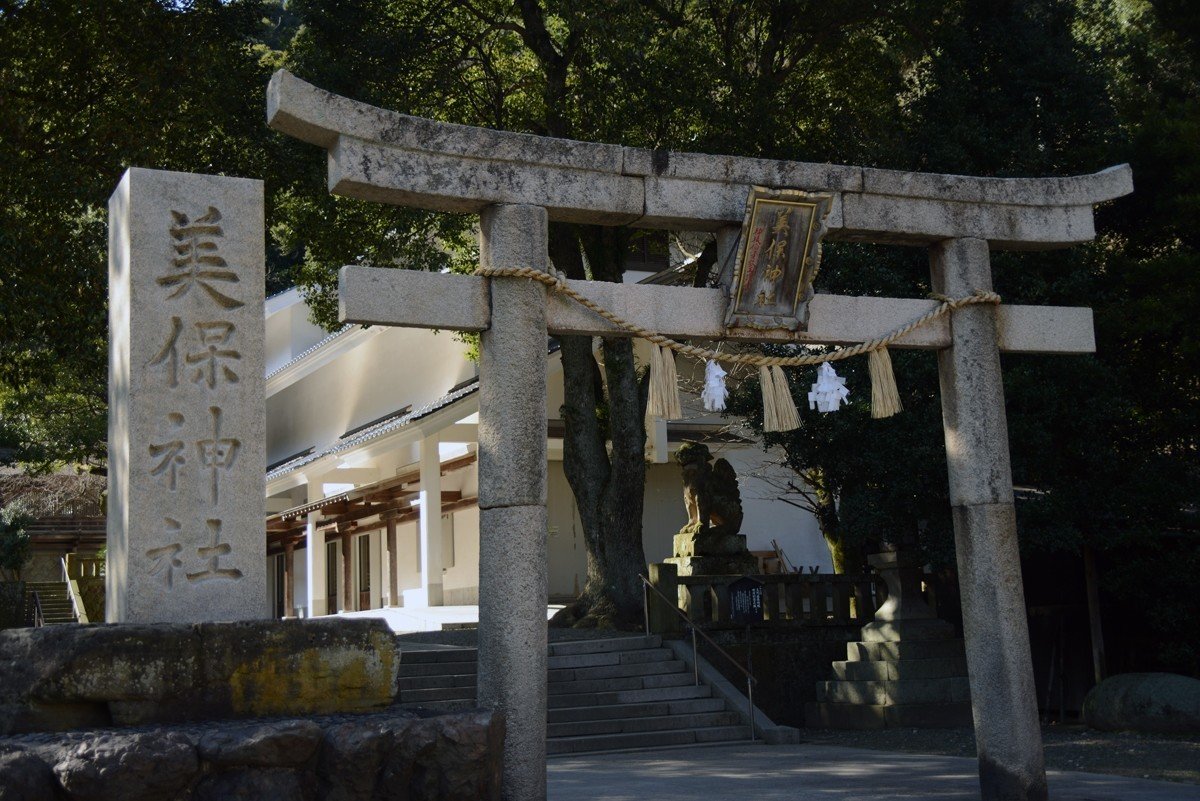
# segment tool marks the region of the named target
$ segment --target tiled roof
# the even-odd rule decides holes
[[[269,380],[274,376],[281,373],[331,342],[347,333],[357,326],[353,324],[347,324],[337,331],[330,334],[314,344],[284,364],[266,374],[266,379]]]
[[[423,418],[477,391],[479,386],[478,378],[413,411],[401,412],[383,419],[363,429],[340,438],[326,448],[301,455],[278,466],[267,474],[266,481],[272,481],[327,456],[353,449],[369,441],[393,432],[413,422]]]

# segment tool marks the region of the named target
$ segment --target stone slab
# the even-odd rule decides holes
[[[718,339],[848,345],[872,339],[907,324],[937,306],[936,300],[817,294],[810,303],[809,331],[788,334],[724,328],[726,304],[724,290],[567,280],[571,288],[643,328],[679,338]],[[343,322],[484,332],[491,324],[487,278],[348,266],[339,273],[340,314]],[[1082,307],[1004,305],[995,309],[998,344],[1003,352],[1072,354],[1095,352],[1092,310]],[[549,334],[622,335],[624,331],[573,300],[550,291],[546,301],[546,326]],[[904,336],[893,347],[900,349],[941,349],[950,346],[950,323],[944,317]]]
[[[614,225],[627,224],[643,216],[643,182],[616,174],[534,163],[519,163],[406,150],[340,135],[328,158],[328,182],[331,193],[365,200],[455,212],[477,212],[492,204],[535,204],[545,207],[556,221]]]
[[[876,620],[863,626],[861,639],[865,642],[905,642],[943,640],[953,639],[954,629],[950,623],[937,619],[906,619],[902,620]]]
[[[913,659],[897,661],[836,661],[832,664],[833,672],[838,679],[847,680],[898,680],[924,678],[966,677],[967,673],[965,658],[958,658],[926,659]]]
[[[393,325],[480,333],[490,325],[490,310],[488,282],[476,276],[434,273],[412,270],[392,270],[368,267],[346,266],[339,271],[339,317],[367,325]]]
[[[844,680],[821,682],[817,688],[817,701],[824,702],[870,705],[941,704],[966,704],[970,702],[969,682],[966,676],[937,678],[892,680]]]
[[[35,731],[58,731],[89,726],[126,725],[278,714],[313,714],[367,710],[389,705],[394,697],[399,654],[394,637],[384,621],[318,619],[184,625],[180,624],[63,626],[0,631],[0,653],[4,653],[0,685],[0,734]]]
[[[1088,205],[1044,206],[990,205],[888,195],[847,193],[842,196],[842,228],[840,234],[831,229],[829,238],[890,243],[931,243],[947,238],[981,238],[997,249],[1049,249],[1092,240],[1095,235],[1092,207]]]
[[[109,622],[191,622],[261,618],[269,614],[265,575],[265,542],[262,532],[265,462],[264,327],[264,207],[261,181],[131,168],[126,172],[109,202],[109,312],[110,318],[108,550],[106,613]]]
[[[627,149],[620,146],[547,137],[441,122],[403,114],[345,98],[318,88],[281,69],[273,75],[267,88],[267,121],[270,127],[307,142],[327,148],[332,147],[340,133],[365,141],[379,142],[395,148],[471,157],[486,153],[490,159],[523,163],[534,162],[556,166],[566,166],[589,171],[620,174]]]
[[[1005,205],[1052,206],[1087,206],[1133,193],[1132,169],[1126,164],[1111,167],[1087,176],[1024,178],[998,178],[925,173],[869,168],[861,170],[861,191],[873,194]]]

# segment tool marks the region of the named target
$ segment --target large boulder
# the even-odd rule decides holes
[[[57,785],[57,781],[50,767],[33,751],[18,746],[0,747],[0,801],[43,801],[54,798]]]
[[[1086,723],[1093,728],[1110,731],[1126,730],[1150,733],[1200,733],[1200,680],[1170,673],[1129,673],[1114,676],[1102,682],[1090,691],[1084,701],[1083,716]]]
[[[131,725],[272,715],[305,715],[367,711],[386,707],[393,701],[400,655],[393,635],[383,620],[318,619],[181,625],[70,625],[0,631],[0,734],[64,730],[111,725]]]
[[[481,710],[425,716],[394,708],[378,714],[320,716],[305,720],[217,721],[201,724],[0,736],[0,801],[292,801],[500,801],[505,720],[501,715]]]
[[[200,763],[195,749],[186,736],[176,732],[160,731],[131,734],[115,733],[104,734],[64,750],[52,769],[66,794],[73,801],[104,799],[108,801],[159,801],[163,799],[173,799],[190,786],[200,771]]]

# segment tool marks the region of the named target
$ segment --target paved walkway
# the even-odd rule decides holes
[[[478,623],[479,607],[474,605],[456,606],[412,607],[389,607],[351,612],[339,612],[338,616],[353,618],[379,618],[385,620],[395,633],[407,633],[442,630],[444,624]],[[547,620],[563,607],[559,605],[550,605],[547,609]]]
[[[830,746],[804,745],[766,747],[747,744],[740,745],[554,758],[549,761],[549,801],[725,801],[879,801],[883,799],[908,799],[926,801],[978,801],[977,760],[958,757],[912,755]],[[1200,801],[1200,786],[1085,773],[1049,771],[1050,801]]]

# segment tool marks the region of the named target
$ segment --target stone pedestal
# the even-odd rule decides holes
[[[847,660],[832,663],[835,680],[817,683],[817,702],[808,706],[806,713],[808,726],[838,728],[933,727],[970,725],[971,721],[970,693],[962,640],[954,637],[953,626],[937,618],[920,594],[921,564],[917,558],[903,553],[891,552],[872,555],[867,560],[882,575],[889,596],[876,612],[872,622],[862,628],[862,640],[848,644]]]
[[[106,620],[125,623],[229,621],[268,617],[263,516],[265,461],[264,338],[264,207],[261,181],[133,168],[126,172],[109,202],[109,472],[106,595]]]
[[[741,555],[713,556],[688,556],[666,558],[664,562],[675,566],[679,576],[709,575],[720,576],[724,575],[739,576],[758,573],[758,560],[748,553]]]

